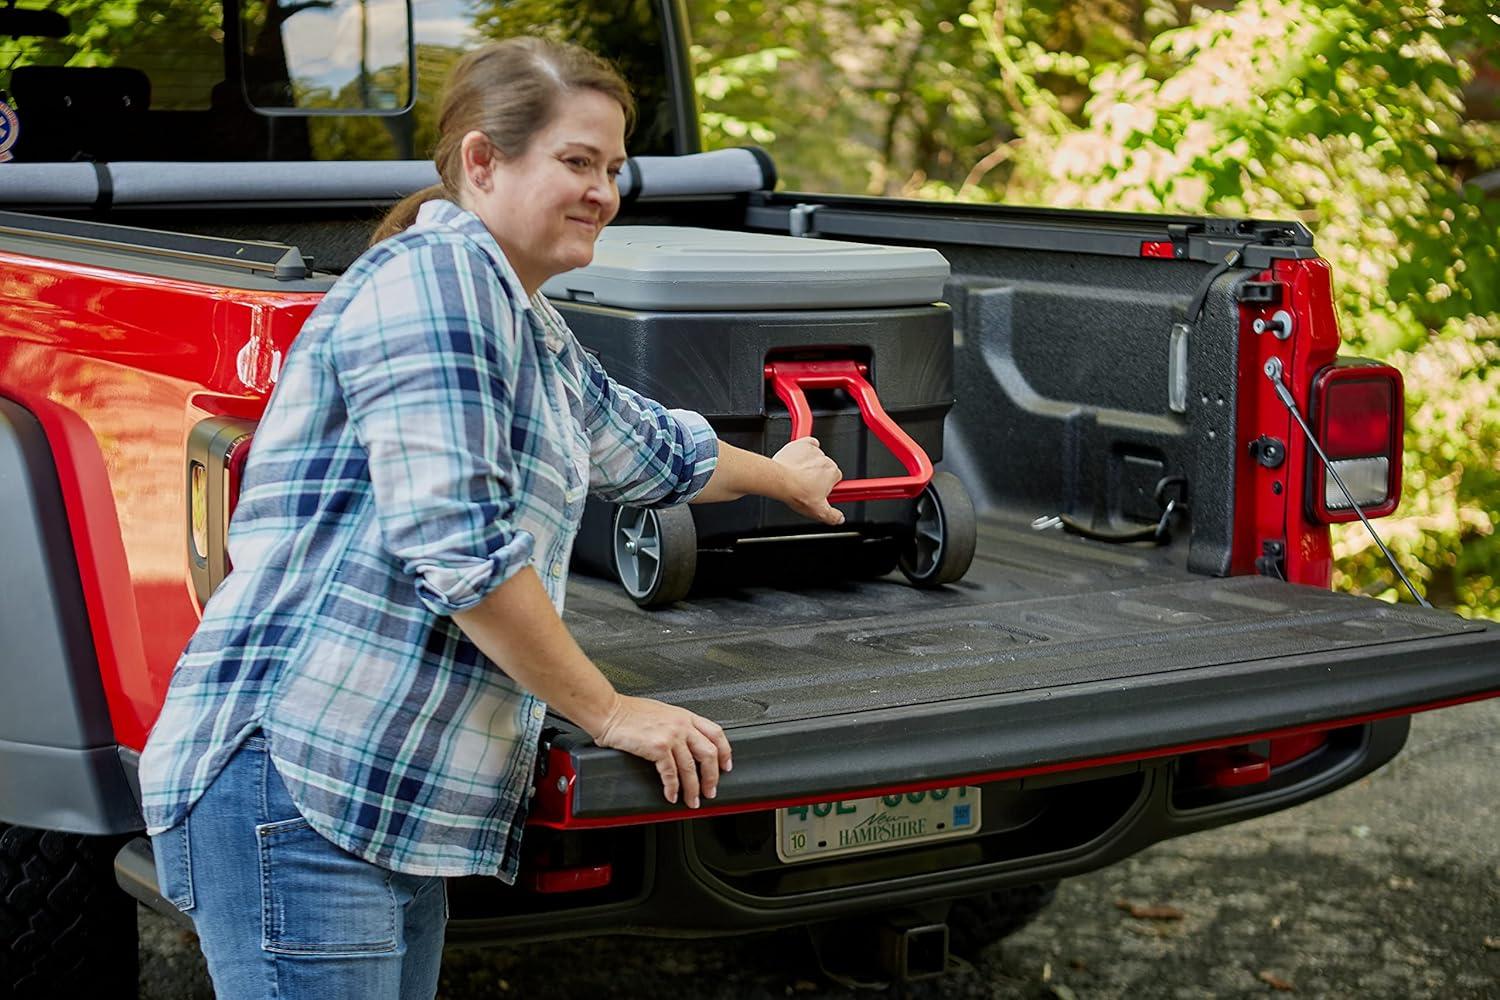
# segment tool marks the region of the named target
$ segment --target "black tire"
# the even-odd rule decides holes
[[[624,507],[617,508],[613,522],[611,552],[616,578],[629,596],[643,608],[661,607],[683,599],[691,589],[697,568],[697,535],[692,513],[684,506],[657,509]]]
[[[900,569],[912,585],[921,588],[933,588],[955,582],[963,577],[971,565],[977,541],[977,520],[972,501],[961,481],[950,473],[937,471],[917,502],[913,536],[903,548],[899,563]]]
[[[953,904],[948,916],[950,952],[973,962],[985,948],[1019,931],[1029,924],[1055,899],[1058,882],[1054,880],[991,891],[981,895],[958,900]]]
[[[136,998],[138,977],[137,905],[114,881],[114,858],[126,838],[84,836],[0,824],[0,995],[19,998],[95,997]]]

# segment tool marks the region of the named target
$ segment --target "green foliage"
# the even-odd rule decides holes
[[[983,0],[923,3],[690,0],[698,87],[710,146],[759,141],[771,146],[788,187],[1071,207],[1302,219],[1317,231],[1319,249],[1333,264],[1346,351],[1391,360],[1408,376],[1406,494],[1400,514],[1380,523],[1398,556],[1436,601],[1475,614],[1500,615],[1500,545],[1494,532],[1500,495],[1500,407],[1495,393],[1500,343],[1500,201],[1465,181],[1500,165],[1500,107],[1486,117],[1471,109],[1470,89],[1479,70],[1499,78],[1500,18],[1488,0],[1232,0],[1203,5],[1173,0]],[[1336,585],[1397,599],[1390,572],[1358,526],[1336,533]]]
[[[974,26],[960,23],[970,6],[965,0],[922,0],[828,3],[817,0],[691,0],[692,54],[706,143],[711,147],[755,142],[772,145],[790,169],[789,184],[806,189],[890,193],[913,190],[929,179],[960,184],[969,169],[960,159],[976,148],[994,146],[1010,137],[1003,94],[990,83],[994,68]]]

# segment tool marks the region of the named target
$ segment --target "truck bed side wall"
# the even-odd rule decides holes
[[[1180,261],[1034,252],[938,244],[954,268],[947,296],[954,309],[956,330],[956,406],[949,423],[948,462],[981,497],[981,505],[1017,508],[1034,515],[1066,512],[1106,527],[1138,526],[1161,515],[1153,491],[1163,476],[1184,476],[1188,480],[1191,506],[1190,569],[1213,576],[1228,573],[1232,542],[1238,312],[1232,289],[1249,274],[1230,272],[1216,281],[1188,341],[1189,398],[1186,413],[1173,413],[1168,405],[1170,335],[1209,266]]]

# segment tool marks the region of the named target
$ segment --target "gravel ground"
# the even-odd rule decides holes
[[[1122,864],[1062,884],[1056,902],[1028,929],[986,950],[975,965],[959,965],[941,980],[914,986],[913,996],[976,998],[1225,998],[1279,996],[1349,998],[1500,998],[1500,699],[1419,716],[1407,747],[1392,764],[1354,786],[1292,811],[1155,846]],[[440,996],[453,1000],[499,997],[649,997],[736,1000],[870,996],[870,991],[851,991],[820,977],[797,936],[775,935],[716,942],[687,943],[618,938],[448,954]],[[142,909],[142,997],[146,1000],[199,1000],[213,995],[193,939]],[[1132,915],[1129,906],[1157,908],[1158,917]]]

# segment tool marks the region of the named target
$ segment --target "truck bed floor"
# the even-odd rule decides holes
[[[973,567],[961,584],[933,591],[914,590],[897,574],[874,580],[791,587],[753,586],[707,592],[664,611],[642,612],[612,582],[578,576],[570,586],[567,620],[582,645],[622,692],[671,700],[730,727],[798,720],[1128,678],[1484,630],[1448,613],[1394,605],[1258,577],[1211,578],[1188,573],[1181,552],[1165,547],[1102,544],[1055,531],[1035,532],[1019,517],[992,514],[981,518],[979,544]]]

